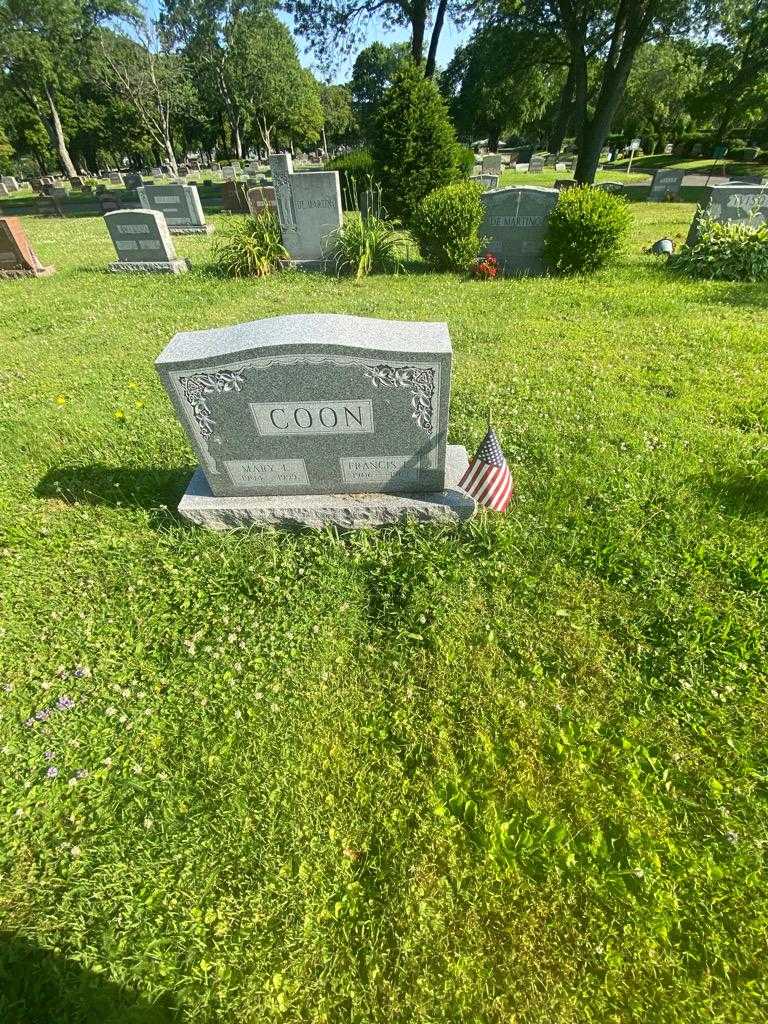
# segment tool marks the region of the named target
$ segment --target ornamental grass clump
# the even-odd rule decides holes
[[[255,216],[238,219],[223,239],[214,246],[214,260],[220,272],[226,276],[237,278],[265,276],[281,268],[283,262],[289,260],[289,255],[283,244],[278,218],[272,211],[265,211]]]
[[[484,214],[484,208],[480,197],[483,189],[474,182],[461,181],[436,189],[423,199],[417,208],[411,223],[411,231],[426,262],[436,270],[464,272],[471,268],[481,247],[481,240],[478,233]]]
[[[753,282],[768,281],[768,225],[745,222],[718,222],[706,214],[702,214],[699,221],[697,242],[684,246],[679,253],[671,257],[668,265],[673,269],[691,277],[718,280]]]
[[[624,247],[631,221],[629,206],[624,198],[591,186],[585,186],[561,191],[548,223],[544,246],[544,258],[552,271],[562,274],[582,274],[594,272],[618,258]]]
[[[349,211],[345,216],[342,226],[331,239],[331,255],[338,274],[349,274],[359,279],[374,273],[397,273],[402,270],[400,234],[388,218],[382,203],[381,188],[371,185],[359,195],[356,184],[352,182],[345,190],[345,205]]]

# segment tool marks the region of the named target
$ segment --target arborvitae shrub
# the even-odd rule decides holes
[[[456,148],[456,165],[458,174],[463,178],[467,178],[473,173],[475,166],[475,155],[472,148],[459,144]]]
[[[475,182],[463,181],[450,184],[434,190],[420,202],[411,221],[411,231],[418,244],[423,257],[434,269],[452,271],[467,271],[477,256],[481,243],[478,234],[484,211],[480,197],[482,190]]]
[[[457,178],[457,144],[454,130],[450,122],[446,104],[433,81],[424,77],[423,70],[408,59],[401,64],[383,98],[374,124],[371,149],[375,167],[374,177],[383,187],[385,205],[391,214],[408,221],[419,203],[429,192]]]
[[[693,277],[710,279],[751,282],[768,281],[768,226],[764,225],[733,222],[721,223],[703,214],[699,222],[698,239],[693,246],[684,246],[680,252],[669,259],[669,267]]]
[[[361,149],[338,156],[326,162],[325,166],[326,170],[335,170],[339,172],[341,190],[345,209],[355,209],[351,196],[364,194],[375,182],[374,165],[372,155],[368,149]]]
[[[615,259],[621,252],[632,220],[627,202],[624,198],[591,186],[585,186],[562,191],[548,222],[544,246],[544,258],[554,272],[563,274],[593,272]]]

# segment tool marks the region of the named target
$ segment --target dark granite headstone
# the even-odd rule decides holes
[[[504,273],[516,275],[540,275],[546,273],[546,267],[543,261],[543,243],[550,214],[557,201],[558,194],[557,189],[525,186],[504,188],[484,193],[480,198],[486,211],[479,230],[480,237],[490,239],[483,247],[483,251],[490,251],[497,259]]]
[[[647,201],[656,202],[675,200],[679,199],[684,175],[684,170],[668,169],[657,169],[653,177]]]
[[[737,222],[756,227],[768,223],[768,189],[753,185],[728,183],[709,187],[706,192],[704,201],[694,217],[686,241],[688,245],[695,244],[698,239],[699,222],[703,212],[715,220],[721,222]]]

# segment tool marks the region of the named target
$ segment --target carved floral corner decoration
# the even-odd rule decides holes
[[[375,387],[398,388],[405,388],[411,391],[412,416],[420,428],[430,435],[433,429],[433,404],[436,372],[434,368],[394,367],[384,364],[364,367],[365,375],[370,379]]]
[[[206,397],[216,394],[222,394],[235,391],[239,392],[245,381],[245,368],[234,370],[222,370],[211,373],[202,373],[178,379],[183,391],[184,397],[191,407],[194,418],[198,426],[201,437],[207,441],[214,432],[216,424]]]

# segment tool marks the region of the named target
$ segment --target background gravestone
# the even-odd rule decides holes
[[[543,155],[532,155],[529,161],[528,169],[529,173],[538,173],[544,170],[545,159]]]
[[[647,200],[651,202],[661,202],[670,199],[679,200],[684,174],[684,170],[666,169],[657,169],[654,174]]]
[[[213,230],[213,226],[206,223],[197,188],[195,184],[187,185],[171,183],[156,185],[145,185],[137,190],[142,208],[157,210],[164,214],[171,235],[190,234],[210,234]]]
[[[119,172],[115,171],[111,171],[109,174],[109,179],[110,183],[124,187],[124,182],[123,175]]]
[[[313,171],[294,173],[290,154],[270,154],[269,161],[277,202],[277,208],[283,242],[293,262],[306,268],[321,267],[325,264],[327,250],[332,234],[342,226],[342,206],[338,171]]]
[[[485,212],[479,231],[480,237],[490,240],[483,247],[483,251],[490,251],[497,259],[504,273],[515,275],[540,275],[546,273],[546,266],[543,261],[543,243],[550,214],[557,201],[558,193],[556,189],[530,186],[499,189],[484,193],[481,197]]]
[[[227,212],[238,214],[248,213],[249,211],[247,200],[247,190],[243,184],[233,179],[223,182],[222,197],[222,209]]]
[[[19,190],[19,186],[18,182],[16,178],[12,176],[7,176],[3,175],[0,179],[5,186],[8,192],[15,192]]]
[[[502,170],[502,158],[500,154],[488,154],[482,157],[481,168],[481,174],[492,174],[500,177]]]
[[[753,185],[729,183],[709,187],[706,191],[704,202],[694,216],[686,241],[686,245],[694,245],[698,239],[699,223],[702,213],[707,213],[715,220],[723,223],[730,222],[738,222],[758,227],[768,222],[768,190]]]
[[[354,526],[356,517],[371,523],[372,495],[431,495],[433,509],[421,509],[421,518],[432,518],[440,505],[453,507],[453,499],[438,496],[446,487],[446,448],[452,352],[446,324],[390,321],[339,315],[307,314],[277,317],[231,327],[177,334],[158,358],[155,365],[202,466],[179,509],[185,515],[207,494],[208,525],[225,525],[226,510],[250,510],[252,521],[301,521],[300,509],[309,507],[299,496],[311,495],[309,504],[326,513],[325,521]],[[388,521],[402,517],[403,509],[420,507],[416,504],[378,503],[377,510],[390,508]],[[470,515],[475,504],[464,495],[462,507]]]
[[[270,186],[262,186],[248,189],[247,194],[247,200],[249,211],[253,216],[257,216],[267,210],[277,213],[277,202],[274,188]]]
[[[124,176],[125,187],[128,189],[137,189],[141,187],[143,183],[142,175],[137,172],[129,172]]]
[[[105,214],[104,218],[119,259],[108,267],[110,272],[150,272],[181,273],[188,269],[186,261],[177,257],[173,242],[162,214],[152,210],[118,210]]]
[[[16,217],[0,218],[0,277],[19,277],[33,276],[38,277],[49,276],[55,272],[55,266],[43,266],[31,246],[25,232],[20,219]]]
[[[8,195],[9,193],[8,189],[5,184],[0,181],[0,195]]]

